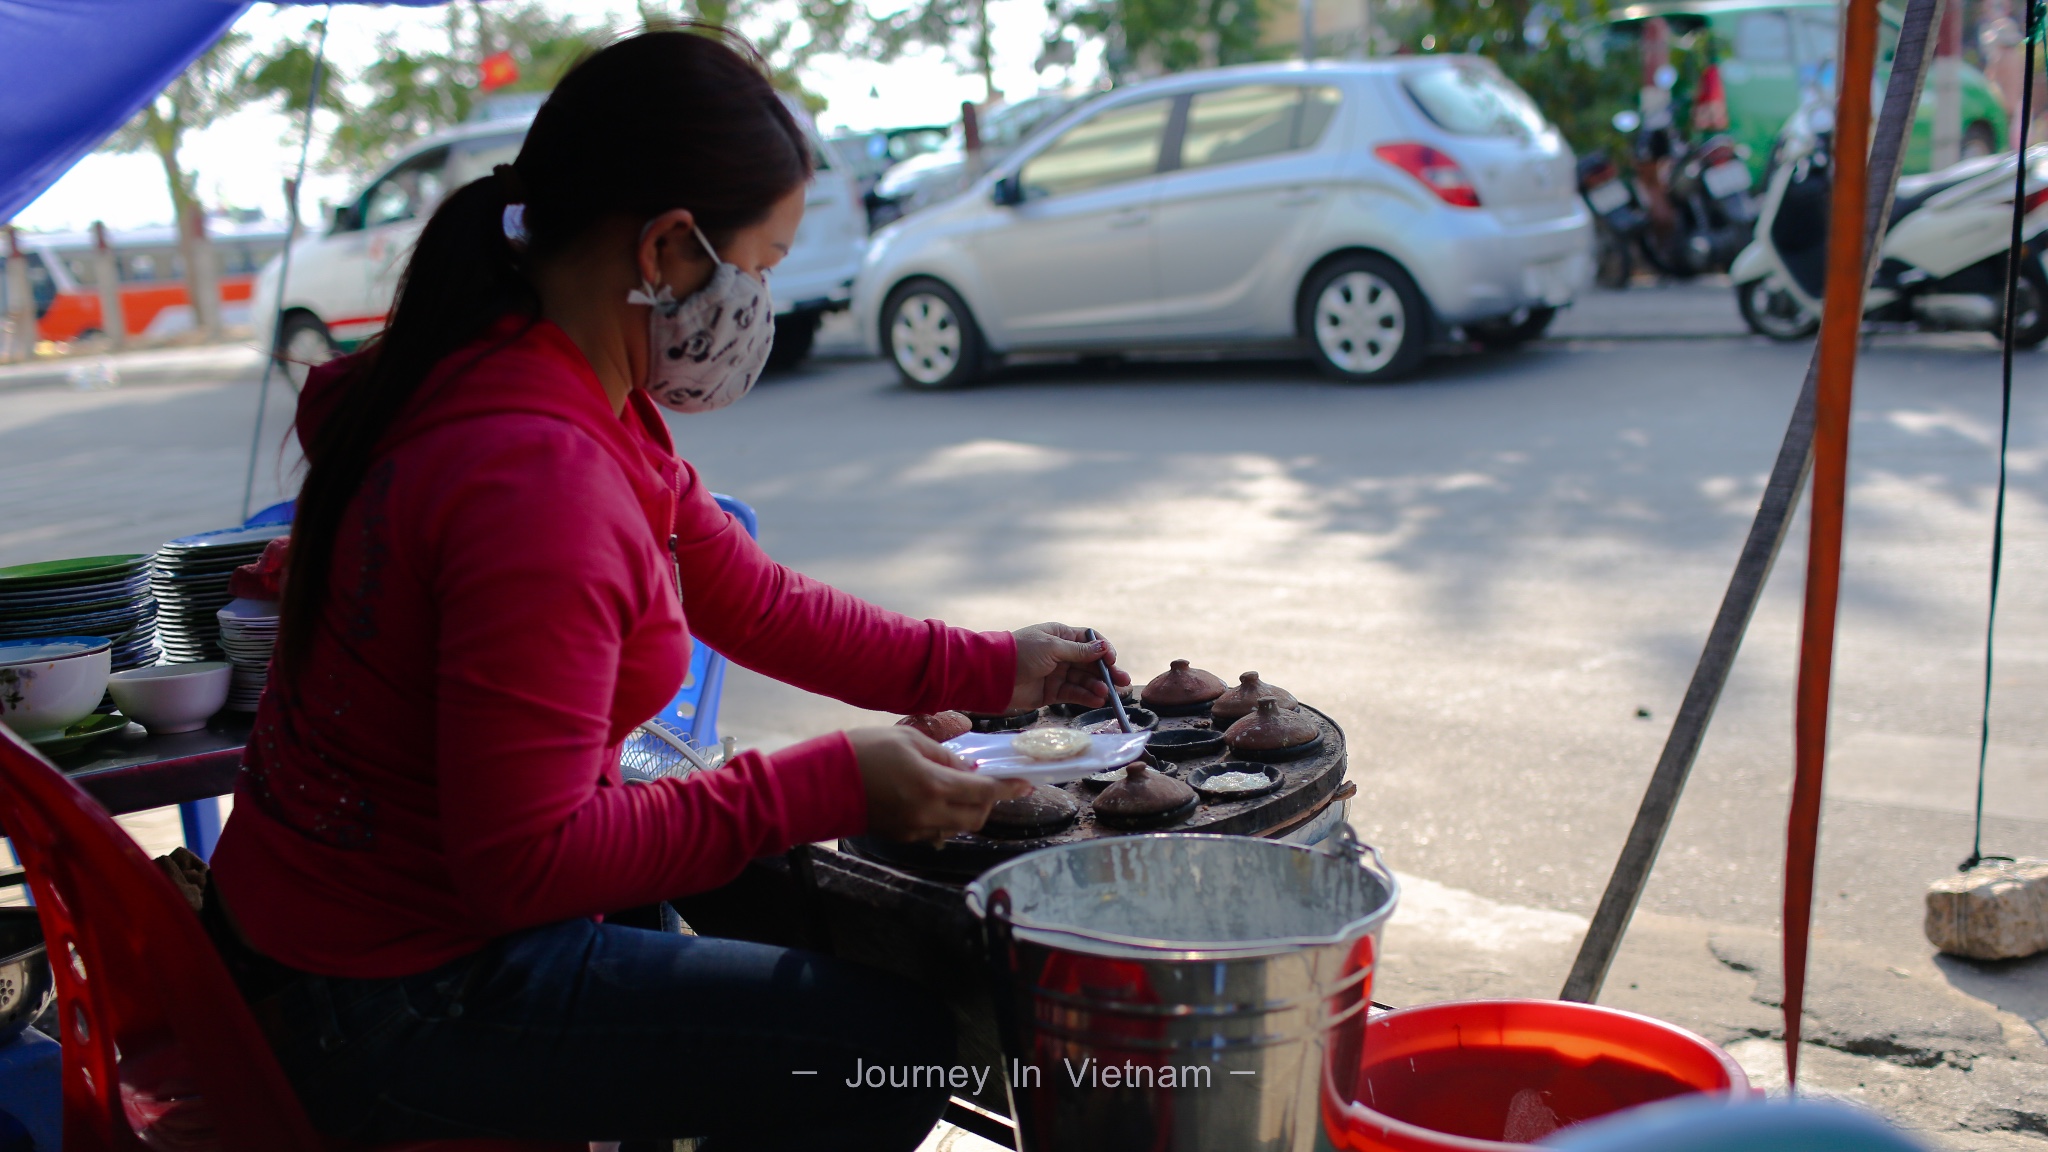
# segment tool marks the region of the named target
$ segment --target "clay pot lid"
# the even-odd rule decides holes
[[[974,724],[966,714],[955,710],[928,714],[916,714],[904,717],[897,722],[899,726],[910,726],[934,740],[943,742],[971,732]]]
[[[1155,677],[1145,685],[1141,698],[1149,705],[1176,706],[1209,702],[1224,694],[1226,686],[1223,680],[1210,672],[1192,667],[1187,659],[1172,660],[1169,670]]]
[[[1260,699],[1275,699],[1282,709],[1294,709],[1298,701],[1286,690],[1261,680],[1256,670],[1241,674],[1239,685],[1226,691],[1216,698],[1211,709],[1212,716],[1219,722],[1226,722],[1253,714]]]
[[[1289,708],[1283,708],[1278,699],[1267,697],[1259,700],[1256,711],[1235,721],[1225,733],[1225,738],[1233,749],[1268,750],[1297,746],[1314,740],[1321,732],[1315,721]]]
[[[1163,816],[1189,806],[1196,798],[1194,790],[1182,781],[1152,770],[1141,759],[1128,766],[1124,780],[1109,785],[1092,802],[1097,813],[1113,820],[1134,821]]]
[[[1013,830],[1052,829],[1064,826],[1078,817],[1079,801],[1065,790],[1047,785],[1036,785],[1032,792],[1023,797],[999,801],[993,807],[986,823],[989,828]]]

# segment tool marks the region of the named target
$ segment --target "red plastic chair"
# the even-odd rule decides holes
[[[68,1152],[338,1152],[343,1146],[316,1133],[203,928],[181,896],[104,809],[10,731],[0,726],[0,826],[11,837],[37,904],[57,989],[61,1028],[64,1149]],[[473,1139],[349,1147],[349,1152],[587,1152],[583,1143]]]

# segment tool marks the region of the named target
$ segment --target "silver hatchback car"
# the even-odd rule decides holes
[[[1108,93],[1044,129],[954,199],[892,225],[872,238],[851,306],[872,350],[890,357],[911,387],[942,388],[968,382],[1007,353],[1095,353],[1220,347],[1306,349],[1330,375],[1353,381],[1389,380],[1414,370],[1432,342],[1456,328],[1483,342],[1504,346],[1533,338],[1589,278],[1591,223],[1576,190],[1573,154],[1527,96],[1483,57],[1445,55],[1350,63],[1258,65],[1182,74]]]

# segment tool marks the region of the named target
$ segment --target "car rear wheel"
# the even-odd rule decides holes
[[[912,281],[893,292],[883,310],[882,332],[886,349],[907,386],[930,390],[952,388],[969,382],[979,374],[983,353],[981,336],[964,301],[952,289],[935,281]]]
[[[811,353],[824,314],[818,312],[789,313],[776,318],[773,340],[765,366],[767,372],[783,372],[793,369]]]
[[[1428,314],[1418,288],[1400,266],[1383,257],[1362,254],[1340,258],[1316,273],[1303,294],[1301,325],[1320,368],[1328,375],[1351,382],[1378,382],[1396,380],[1412,372],[1422,361],[1426,347]]]
[[[1797,341],[1811,336],[1819,327],[1818,319],[1810,315],[1790,292],[1766,278],[1762,278],[1736,285],[1739,310],[1746,324],[1756,333],[1779,341]]]
[[[293,312],[287,315],[279,330],[275,353],[279,366],[295,390],[302,389],[312,368],[325,363],[341,353],[324,323],[310,313]]]

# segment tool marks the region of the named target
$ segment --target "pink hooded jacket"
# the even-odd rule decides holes
[[[658,410],[638,391],[618,417],[581,352],[554,324],[507,320],[486,340],[443,361],[385,440],[337,535],[331,589],[303,670],[273,677],[261,703],[229,821],[213,860],[217,885],[252,944],[277,961],[318,974],[363,978],[405,975],[448,962],[514,930],[702,891],[731,880],[750,858],[863,830],[866,801],[849,741],[834,733],[768,755],[747,752],[718,772],[624,787],[616,765],[622,738],[671,699],[686,673],[692,632],[744,667],[864,707],[905,712],[1004,709],[1015,686],[1015,641],[1006,633],[976,633],[889,613],[774,563],[714,500],[691,466],[677,459]],[[317,370],[300,405],[301,440],[330,401],[341,371]]]

